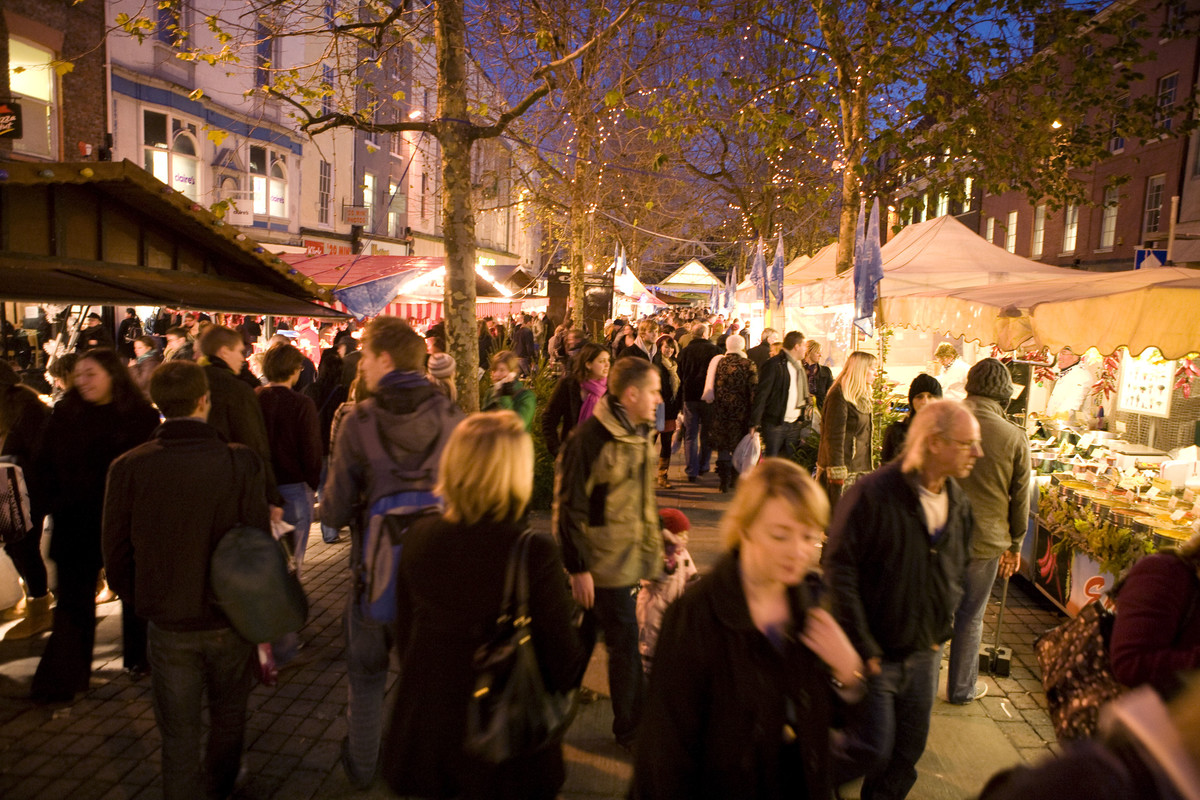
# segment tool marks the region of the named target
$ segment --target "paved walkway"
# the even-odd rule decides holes
[[[159,738],[154,724],[148,680],[135,682],[121,674],[119,603],[101,605],[91,690],[70,707],[35,707],[24,698],[46,638],[0,643],[0,796],[6,800],[161,798]],[[313,610],[303,635],[307,642],[301,664],[283,672],[277,688],[256,687],[250,701],[244,780],[238,798],[380,798],[390,796],[381,782],[365,793],[352,790],[338,763],[339,744],[344,735],[346,689],[341,618],[348,588],[348,544],[325,545],[314,529],[307,551],[304,580]],[[973,796],[995,770],[1044,757],[1054,741],[1032,653],[1032,639],[1059,619],[1014,584],[1005,618],[1003,642],[1015,649],[1012,678],[989,680],[989,696],[964,708],[937,701],[929,747],[919,766],[920,777],[912,798],[964,798]],[[631,772],[628,756],[611,742],[611,704],[605,698],[584,707],[566,739],[567,781],[562,794],[565,800],[624,797]],[[690,548],[703,572],[721,554],[717,525],[725,503],[711,474],[692,486],[679,477],[676,489],[660,493],[660,505],[682,507],[694,523]],[[599,646],[590,665],[584,684],[605,695],[604,647]],[[985,631],[993,631],[998,595],[989,608]],[[548,528],[548,516],[537,515],[535,525]]]

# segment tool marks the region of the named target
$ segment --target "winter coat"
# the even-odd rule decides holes
[[[829,738],[834,692],[827,667],[789,630],[779,649],[753,624],[741,583],[737,551],[724,555],[711,572],[667,609],[660,635],[636,752],[632,795],[639,800],[742,800],[776,800],[832,797]],[[809,605],[800,586],[788,591],[793,622],[802,626]],[[785,743],[785,725],[796,737]]]
[[[767,360],[759,372],[751,420],[753,426],[776,426],[782,424],[787,411],[787,402],[793,380],[788,364],[789,356],[782,352]],[[810,403],[806,376],[801,363],[799,386],[801,405]]]
[[[1181,673],[1200,668],[1200,561],[1187,561],[1172,553],[1158,553],[1141,558],[1130,570],[1117,595],[1117,613],[1111,635],[1110,654],[1114,676],[1129,687],[1148,683],[1167,698],[1179,689]]]
[[[765,363],[772,357],[770,351],[770,344],[764,341],[746,350],[746,355],[754,364],[761,371]]]
[[[129,369],[131,378],[147,398],[150,398],[149,392],[150,380],[154,372],[163,362],[163,357],[156,352],[139,357]]]
[[[693,338],[680,352],[678,358],[678,370],[681,381],[682,398],[684,402],[700,401],[705,387],[705,381],[709,364],[713,358],[721,354],[716,345],[704,338]]]
[[[972,535],[972,559],[992,559],[1007,551],[1019,553],[1029,524],[1031,473],[1030,449],[1024,429],[1006,418],[1000,405],[995,399],[969,394],[964,402],[980,425],[983,456],[978,459],[968,476],[958,481],[971,502],[974,518],[974,529]]]
[[[208,423],[217,429],[226,442],[246,444],[264,460],[266,470],[268,501],[273,505],[282,507],[284,501],[278,491],[276,478],[272,464],[271,451],[262,410],[254,390],[244,382],[219,358],[213,358],[204,368],[209,384],[211,402]]]
[[[146,402],[123,408],[114,402],[103,405],[94,405],[83,400],[75,391],[70,391],[53,409],[42,443],[37,478],[48,501],[47,511],[53,518],[54,524],[49,551],[50,557],[61,564],[65,560],[82,567],[99,569],[102,565],[101,538],[102,513],[108,468],[114,459],[147,440],[159,423],[159,414]]]
[[[257,393],[266,426],[275,476],[280,485],[304,483],[314,490],[319,486],[323,454],[318,415],[313,401],[306,396],[284,386],[264,386]]]
[[[596,404],[594,415],[576,428],[559,453],[556,471],[553,529],[561,542],[566,569],[572,574],[591,572],[596,587],[609,588],[631,587],[661,571],[662,539],[655,492],[657,448],[646,426],[631,426],[613,395],[607,395]]]
[[[134,603],[138,616],[170,631],[210,630],[229,627],[229,622],[217,606],[209,585],[209,563],[218,539],[237,525],[246,525],[269,531],[269,515],[265,491],[264,462],[246,446],[224,444],[215,428],[197,419],[170,419],[159,426],[150,440],[112,462],[104,507],[103,542],[107,581],[122,599]],[[203,476],[202,480],[164,481],[163,476]]]
[[[639,635],[639,648],[644,672],[649,675],[664,614],[669,605],[681,597],[690,582],[698,577],[698,569],[680,537],[665,528],[662,533],[664,540],[664,548],[672,551],[670,559],[672,565],[670,573],[664,568],[656,578],[642,581],[637,595],[636,616]]]
[[[674,421],[682,409],[683,402],[682,393],[682,380],[678,372],[678,361],[675,362],[676,368],[675,372],[677,379],[677,384],[672,392],[672,383],[670,371],[663,363],[663,358],[661,352],[655,354],[653,362],[658,368],[661,384],[661,391],[665,408],[665,420]]]
[[[434,386],[420,378],[412,387],[380,386],[371,398],[353,403],[344,414],[336,430],[320,511],[322,524],[340,529],[354,522],[359,530],[365,529],[365,513],[375,501],[389,495],[417,489],[431,491],[434,487],[441,454],[450,435],[466,415]],[[369,437],[378,441],[389,461],[373,464],[367,453],[372,449],[366,443]],[[397,373],[388,373],[384,380]]]
[[[828,366],[807,364],[805,366],[808,376],[808,386],[810,395],[814,397],[818,410],[823,410],[827,394],[833,383],[832,371]]]
[[[472,655],[494,635],[509,554],[524,525],[488,520],[464,526],[433,517],[417,523],[407,531],[397,582],[396,642],[402,668],[381,761],[388,785],[400,795],[433,798],[554,798],[565,777],[560,741],[532,755],[494,767],[473,759],[463,752],[468,699],[474,689]],[[535,536],[527,554],[532,642],[548,689],[563,691],[578,686],[588,657],[570,620],[574,610],[558,548],[550,537]]]
[[[919,496],[917,473],[904,473],[899,462],[894,461],[855,482],[837,504],[822,562],[833,599],[834,615],[864,660],[879,657],[896,662],[919,650],[927,649],[951,638],[954,613],[961,597],[964,575],[969,560],[972,512],[965,494],[953,478],[947,478],[942,491],[948,492],[948,519],[937,541],[931,541]]]
[[[0,402],[10,404],[10,411],[15,419],[12,428],[0,441],[0,454],[22,469],[30,501],[35,533],[41,533],[43,520],[47,512],[47,487],[42,485],[41,476],[38,471],[38,461],[44,451],[43,442],[52,412],[40,399],[34,391],[24,386],[0,387]]]
[[[828,471],[832,468],[844,467],[850,475],[869,472],[872,468],[871,442],[872,438],[872,421],[870,412],[863,412],[855,404],[847,402],[839,385],[829,391],[822,414],[821,434],[816,465]]]
[[[537,403],[536,395],[518,380],[514,380],[502,384],[498,390],[493,386],[483,404],[481,410],[485,411],[504,410],[510,410],[515,412],[521,417],[526,431],[531,430]]]
[[[562,444],[577,423],[582,406],[582,391],[579,381],[571,375],[565,375],[558,382],[541,417],[541,427],[544,442],[549,453],[553,456],[557,456]]]
[[[714,386],[714,405],[712,419],[712,445],[720,452],[733,450],[744,436],[749,432],[754,391],[757,380],[757,370],[749,359],[739,355],[729,354],[722,358],[717,367]]]

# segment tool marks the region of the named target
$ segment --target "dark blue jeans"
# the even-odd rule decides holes
[[[685,471],[688,476],[694,478],[708,469],[713,449],[711,441],[711,424],[712,404],[697,400],[684,402],[684,417],[686,430],[684,443],[686,462]]]
[[[155,717],[162,740],[163,791],[165,800],[190,800],[203,794],[211,798],[225,798],[233,793],[243,751],[247,704],[253,681],[252,661],[255,657],[254,646],[230,628],[206,631],[176,632],[165,631],[150,623],[148,627],[149,655]],[[210,725],[203,772],[200,765],[202,714],[202,697],[207,692]]]
[[[869,679],[868,695],[848,712],[845,728],[834,738],[832,770],[836,786],[865,776],[861,797],[865,800],[903,800],[917,779],[916,765],[925,748],[937,685],[941,656],[941,646],[935,649],[925,649],[912,654],[903,661],[883,661],[881,673]]]
[[[793,449],[799,446],[803,427],[800,421],[789,423],[784,421],[778,425],[763,425],[761,429],[763,444],[763,457],[781,456],[785,458],[789,458]]]
[[[348,776],[357,787],[369,785],[377,769],[382,736],[385,692],[388,675],[389,654],[393,641],[392,627],[377,623],[365,617],[352,589],[345,616],[345,625],[348,684],[346,768],[354,773]]]
[[[636,600],[637,586],[613,588],[595,588],[595,604],[589,613],[593,622],[603,633],[608,655],[608,674],[614,717],[612,732],[621,744],[633,742],[639,724],[644,701],[644,678],[638,646],[638,628],[636,616]]]

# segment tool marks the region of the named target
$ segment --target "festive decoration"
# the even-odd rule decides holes
[[[89,167],[85,167],[79,171],[80,175],[85,178],[90,178],[94,175],[94,171]]]
[[[1179,360],[1175,373],[1175,377],[1174,388],[1180,390],[1185,399],[1190,399],[1191,393],[1191,384],[1193,379],[1200,378],[1200,364],[1197,363],[1198,359],[1187,357]]]
[[[1115,577],[1121,575],[1139,558],[1154,551],[1154,546],[1148,538],[1125,527],[1118,527],[1115,522],[1100,519],[1092,508],[1085,508],[1070,502],[1054,486],[1046,486],[1039,489],[1039,513],[1056,542],[1037,562],[1044,578],[1054,573],[1058,556],[1069,559],[1074,551],[1082,552],[1097,563],[1101,571]]]
[[[1113,353],[1104,357],[1101,369],[1097,381],[1092,385],[1089,395],[1102,402],[1107,401],[1116,390],[1116,376],[1121,363],[1121,354],[1124,348],[1119,348]]]

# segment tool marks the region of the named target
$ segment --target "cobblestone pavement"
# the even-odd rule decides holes
[[[6,800],[161,798],[159,739],[152,714],[149,680],[134,681],[121,673],[119,603],[101,605],[91,690],[70,706],[36,707],[24,698],[46,638],[0,642],[0,796]],[[352,790],[337,760],[344,733],[346,688],[341,619],[348,588],[347,543],[326,545],[314,529],[307,551],[304,579],[312,607],[300,663],[282,672],[276,688],[257,687],[251,696],[243,777],[238,798],[372,798],[389,796],[381,781],[364,793]],[[987,678],[990,692],[980,701],[963,707],[936,701],[931,736],[912,798],[963,798],[973,796],[993,772],[1021,761],[1035,761],[1055,747],[1032,651],[1033,639],[1060,619],[1015,583],[1010,590],[1002,643],[1014,649],[1013,675],[1005,679]],[[565,800],[624,797],[631,772],[628,756],[612,742],[603,646],[597,646],[584,683],[602,696],[582,709],[566,740],[567,780],[562,795]],[[717,494],[713,474],[689,485],[676,467],[677,487],[660,493],[660,505],[683,508],[693,522],[690,550],[704,572],[721,554],[717,525],[727,497]],[[998,606],[998,594],[988,608],[985,632],[990,637]],[[534,525],[548,530],[548,515],[537,514]]]

